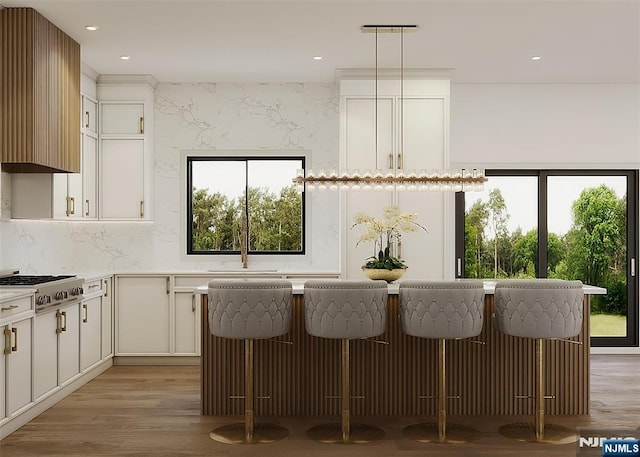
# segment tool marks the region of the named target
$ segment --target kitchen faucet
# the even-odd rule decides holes
[[[241,218],[241,236],[240,243],[241,257],[242,267],[247,269],[248,263],[248,220],[246,212],[243,212]]]

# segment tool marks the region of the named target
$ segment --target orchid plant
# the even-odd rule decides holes
[[[355,216],[354,223],[351,228],[361,225],[365,226],[366,230],[359,234],[356,246],[363,242],[373,242],[374,246],[374,255],[368,258],[362,268],[375,269],[385,269],[390,270],[399,268],[406,270],[407,266],[403,260],[392,255],[391,248],[394,242],[400,241],[402,234],[409,232],[416,232],[420,230],[427,232],[426,228],[417,222],[417,213],[401,213],[398,205],[390,205],[384,208],[384,217],[380,219],[367,215],[363,213],[359,213]]]

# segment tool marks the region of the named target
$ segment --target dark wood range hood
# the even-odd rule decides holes
[[[80,45],[32,8],[2,8],[0,12],[0,160],[4,172],[37,173],[80,172]]]

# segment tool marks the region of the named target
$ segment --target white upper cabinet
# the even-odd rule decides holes
[[[152,220],[153,130],[154,89],[157,81],[150,76],[142,75],[119,76],[115,75],[103,75],[98,78],[99,120],[99,130],[98,191],[99,197],[98,214],[100,219],[123,220]]]
[[[395,175],[413,170],[441,169],[449,167],[449,81],[441,79],[413,79],[404,81],[384,79],[378,81],[376,110],[376,86],[373,80],[344,79],[340,84],[340,169],[381,172]],[[448,240],[443,227],[445,206],[443,193],[402,190],[395,188],[379,192],[347,191],[342,196],[344,221],[341,238],[343,247],[342,269],[346,278],[357,279],[364,277],[361,268],[367,257],[374,254],[373,243],[358,243],[358,236],[363,228],[350,230],[356,213],[362,212],[375,217],[382,217],[384,207],[390,204],[397,204],[402,212],[418,213],[418,222],[427,227],[428,233],[420,232],[403,234],[401,244],[395,247],[397,256],[405,260],[409,268],[403,278],[440,279],[444,277],[444,247]]]
[[[97,116],[98,110],[97,108],[98,104],[97,100],[93,99],[89,95],[83,94],[82,99],[83,112],[82,113],[82,129],[97,135],[98,132],[97,127]]]
[[[145,113],[144,112],[144,103],[121,103],[103,102],[101,109],[101,134],[104,135],[114,134],[119,135],[129,135],[144,134]]]

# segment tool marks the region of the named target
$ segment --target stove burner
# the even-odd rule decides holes
[[[43,275],[14,275],[12,276],[0,277],[0,286],[26,286],[42,284],[55,281],[76,277],[72,275],[51,276]]]

